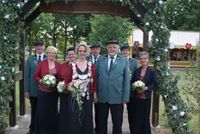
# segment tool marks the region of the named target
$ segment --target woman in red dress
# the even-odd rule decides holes
[[[92,107],[93,101],[97,102],[96,89],[96,77],[95,66],[91,63],[86,60],[87,55],[89,51],[88,52],[89,49],[85,42],[81,42],[76,48],[76,53],[78,58],[75,62],[71,64],[69,68],[66,68],[66,72],[63,68],[60,73],[61,79],[65,81],[65,85],[67,92],[68,100],[67,105],[62,105],[65,103],[61,103],[60,108],[59,134],[93,134],[93,120]],[[82,109],[80,109],[80,105],[78,105],[78,102],[75,95],[74,97],[71,92],[70,90],[69,92],[69,87],[71,86],[71,82],[76,80],[80,80],[82,87],[83,87],[81,91],[84,92],[82,98],[81,96],[81,101],[83,101],[82,105]]]
[[[55,76],[56,80],[58,80],[58,73],[57,73],[60,67],[60,63],[55,60],[57,50],[55,47],[51,46],[49,46],[46,50],[47,59],[43,61],[39,62],[35,71],[34,78],[35,80],[38,84],[39,89],[38,96],[38,103],[37,120],[36,127],[37,129],[35,133],[38,134],[56,134],[57,132],[57,114],[58,110],[57,105],[58,95],[56,85],[55,83],[55,86],[48,87],[50,86],[45,86],[43,82],[42,81],[43,77],[47,75],[51,75]]]

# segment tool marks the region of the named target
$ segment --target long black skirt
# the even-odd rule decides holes
[[[58,101],[58,94],[56,92],[50,93],[39,91],[38,96],[38,106],[36,116],[36,132],[34,133],[39,134],[55,134],[57,133],[58,113],[58,109],[57,105]]]
[[[84,99],[83,102],[83,111],[81,112],[78,107],[77,101],[72,97],[70,93],[66,94],[62,94],[60,97],[60,103],[59,122],[59,134],[93,134],[93,123],[92,104],[92,99],[91,96],[89,100]]]
[[[133,98],[129,103],[129,108],[127,109],[131,111],[127,112],[132,115],[127,117],[129,117],[129,122],[131,126],[130,125],[131,133],[132,134],[151,134],[150,119],[149,121],[150,115],[151,99],[152,98],[148,99],[141,99]]]

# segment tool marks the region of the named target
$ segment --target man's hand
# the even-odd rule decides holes
[[[25,97],[29,98],[30,97],[29,92],[25,91],[24,94]]]

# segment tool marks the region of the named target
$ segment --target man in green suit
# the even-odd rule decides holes
[[[97,134],[107,134],[107,122],[109,110],[111,111],[111,115],[113,123],[113,134],[122,134],[123,109],[123,105],[127,103],[129,101],[130,89],[130,79],[129,68],[129,64],[128,60],[124,57],[120,55],[118,55],[119,49],[118,41],[112,40],[107,43],[107,50],[108,54],[100,57],[98,60],[96,64],[97,80],[97,92],[99,104],[99,109],[98,107],[99,113],[100,113],[98,117],[99,125],[99,133]]]
[[[24,75],[24,93],[27,98],[29,98],[31,106],[31,122],[29,128],[29,132],[26,134],[32,134],[34,133],[35,121],[35,116],[36,112],[37,104],[38,88],[36,83],[34,79],[34,74],[36,67],[38,63],[39,62],[47,58],[46,57],[44,54],[44,44],[42,40],[38,40],[35,44],[35,46],[36,54],[34,55],[29,56],[26,62],[25,70]]]

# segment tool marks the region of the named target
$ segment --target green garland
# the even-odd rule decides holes
[[[168,61],[169,35],[170,35],[167,27],[165,23],[166,18],[165,13],[164,15],[166,9],[165,2],[161,0],[143,0],[144,4],[147,8],[148,6],[148,11],[143,19],[144,24],[144,28],[148,31],[152,30],[153,32],[152,40],[151,45],[149,51],[157,74],[159,85],[159,93],[161,94],[164,101],[166,114],[168,118],[168,122],[170,126],[172,129],[173,133],[178,134],[187,134],[194,133],[189,129],[188,124],[189,119],[188,114],[188,110],[186,105],[181,98],[179,94],[179,90],[177,86],[178,79],[171,74],[170,70],[169,59]]]
[[[10,92],[15,86],[14,82],[13,77],[15,73],[15,67],[17,56],[16,58],[17,53],[19,38],[19,33],[20,25],[19,17],[17,13],[19,13],[20,6],[18,2],[20,1],[18,0],[1,0],[0,3],[0,21],[1,25],[0,38],[1,49],[0,62],[0,134],[4,134],[6,129],[6,116],[9,115],[9,102],[11,99]]]

